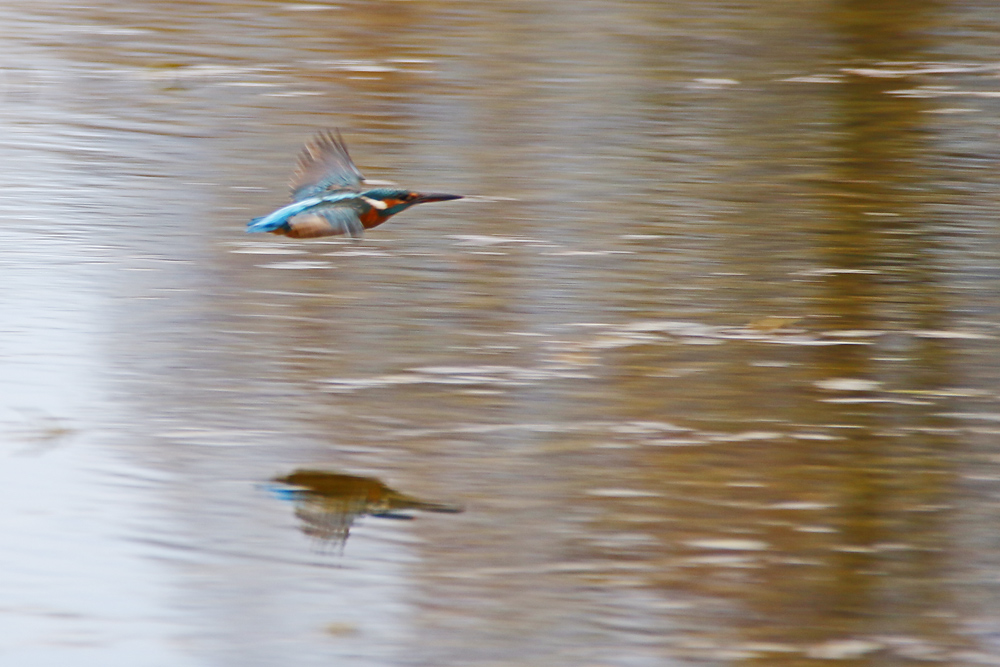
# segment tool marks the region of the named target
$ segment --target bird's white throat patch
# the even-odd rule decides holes
[[[377,200],[362,196],[362,199],[373,207],[379,210],[384,210],[387,208],[387,204],[383,201]]]

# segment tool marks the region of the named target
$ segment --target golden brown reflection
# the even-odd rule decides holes
[[[424,501],[393,490],[376,478],[351,475],[314,469],[300,469],[288,475],[274,478],[272,482],[279,484],[272,489],[280,496],[292,499],[295,504],[295,515],[302,521],[301,529],[304,534],[341,549],[348,538],[351,527],[358,518],[365,516],[409,520],[414,517],[401,512],[412,510],[447,513],[463,512],[463,508],[456,505]]]
[[[827,551],[813,567],[771,567],[753,603],[760,613],[775,620],[771,627],[747,628],[754,639],[797,638],[808,645],[807,657],[854,659],[873,665],[888,653],[909,659],[922,652],[943,657],[967,644],[949,620],[952,614],[946,571],[948,501],[956,478],[949,459],[955,449],[956,425],[936,415],[938,410],[921,401],[879,399],[861,390],[825,399],[821,419],[840,426],[837,445],[812,460],[816,469],[835,460],[840,470],[830,476],[828,497],[839,507],[828,526]],[[934,214],[928,203],[941,200],[927,140],[928,101],[894,95],[893,91],[921,85],[915,75],[891,80],[865,68],[849,69],[835,102],[836,135],[824,222],[818,229],[817,259],[826,271],[819,281],[818,314],[834,332],[885,331],[880,344],[819,347],[810,364],[818,375],[880,385],[890,384],[920,394],[949,384],[949,348],[936,339],[914,336],[906,342],[892,340],[898,333],[946,329],[950,318],[940,305],[946,300],[932,261]],[[925,60],[926,40],[921,31],[932,17],[936,2],[861,3],[848,0],[835,8],[832,19],[846,48],[845,61],[885,66],[883,61],[912,62]]]
[[[932,262],[934,213],[926,204],[940,199],[926,139],[927,100],[892,95],[892,91],[919,86],[916,77],[885,77],[859,66],[830,90],[834,129],[823,189],[810,194],[823,202],[813,224],[811,260],[816,268],[807,321],[798,325],[825,331],[832,344],[809,348],[797,384],[782,386],[779,371],[731,371],[739,402],[721,407],[719,414],[738,423],[753,423],[753,412],[771,423],[758,430],[759,445],[716,446],[715,451],[661,455],[678,487],[697,490],[689,499],[671,498],[668,542],[678,545],[678,557],[662,575],[670,588],[690,590],[741,607],[737,628],[707,628],[697,632],[706,647],[726,650],[746,664],[801,665],[832,659],[875,665],[890,655],[903,660],[922,654],[941,658],[967,645],[949,619],[954,615],[947,586],[948,502],[955,479],[951,461],[957,429],[932,404],[871,390],[886,386],[917,394],[938,390],[950,382],[948,345],[912,332],[946,330],[950,320],[940,305],[947,300]],[[846,50],[843,61],[885,67],[880,61],[912,62],[924,59],[919,31],[936,3],[845,3],[836,8],[831,19]],[[781,364],[800,365],[790,354]],[[837,390],[816,396],[815,387]],[[755,362],[761,352],[745,352]],[[800,431],[790,438],[782,430]]]
[[[774,176],[799,156],[780,143],[788,140],[742,119],[733,145],[758,135],[778,145],[755,163],[741,164],[753,177],[717,197],[737,200],[727,240],[735,255],[716,284],[715,294],[740,293],[734,304],[752,331],[727,331],[730,342],[686,344],[680,334],[714,337],[722,331],[697,323],[655,322],[632,324],[633,344],[587,348],[613,368],[609,404],[649,432],[649,447],[637,454],[642,470],[594,490],[608,514],[596,526],[630,547],[602,547],[612,558],[657,570],[649,577],[668,599],[693,596],[692,628],[676,653],[694,658],[712,655],[745,664],[802,665],[849,659],[863,665],[919,659],[951,660],[968,646],[950,582],[954,493],[958,485],[960,426],[945,415],[949,388],[955,382],[956,346],[945,336],[926,335],[956,327],[940,264],[933,260],[939,225],[934,205],[946,200],[930,137],[935,101],[895,93],[923,83],[911,64],[928,60],[922,28],[933,19],[936,3],[847,3],[827,17],[841,45],[842,80],[825,88],[826,145],[815,135],[808,181]],[[769,111],[784,122],[808,118],[806,110]],[[800,263],[785,275],[771,273],[784,261]],[[760,245],[761,255],[747,253],[742,236]],[[800,243],[793,261],[776,253]],[[786,228],[773,224],[775,215],[792,221]],[[773,345],[750,344],[754,336]]]

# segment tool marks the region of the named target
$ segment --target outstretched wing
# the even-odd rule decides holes
[[[357,239],[363,235],[364,228],[355,210],[348,206],[338,206],[319,210],[293,218],[288,221],[288,230],[285,234],[293,238],[314,238],[339,235],[344,234]]]
[[[327,130],[318,134],[306,145],[300,155],[297,167],[290,181],[293,202],[306,198],[343,190],[358,191],[364,178],[350,157],[345,144],[338,130],[331,131]]]
[[[320,216],[327,220],[333,230],[338,230],[333,233],[342,233],[354,238],[359,238],[363,236],[364,232],[364,227],[357,213],[353,208],[347,207],[337,207],[323,210],[319,212]]]

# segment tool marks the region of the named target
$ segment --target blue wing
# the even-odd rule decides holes
[[[365,179],[351,159],[339,130],[320,132],[320,133],[305,145],[299,159],[297,167],[290,181],[293,202],[339,191],[358,191]]]
[[[357,238],[363,235],[364,227],[352,202],[357,198],[351,192],[346,191],[328,195],[324,197],[312,197],[293,202],[263,217],[255,218],[248,223],[247,232],[273,232],[297,238],[311,238],[344,234]]]
[[[342,233],[354,238],[359,238],[363,236],[364,232],[364,227],[359,218],[357,213],[353,208],[344,206],[333,207],[318,211],[318,215],[322,217],[329,223],[331,230],[330,235],[334,235]]]

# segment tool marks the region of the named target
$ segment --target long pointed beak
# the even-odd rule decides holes
[[[437,202],[441,201],[456,200],[464,197],[461,195],[457,195],[438,193],[429,193],[425,194],[421,194],[412,201],[413,204],[420,203]]]

